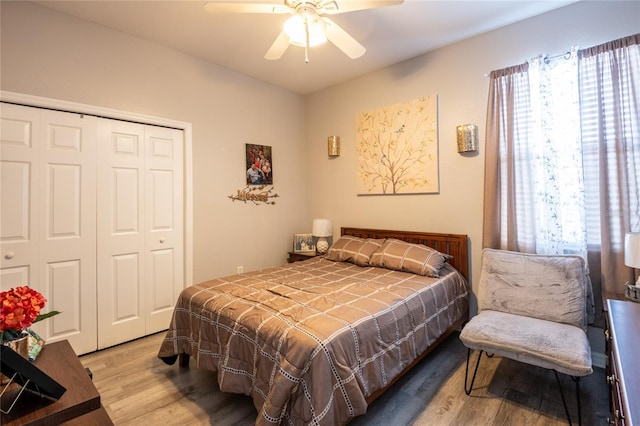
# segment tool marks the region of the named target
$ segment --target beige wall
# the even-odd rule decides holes
[[[334,233],[339,234],[339,226],[362,226],[389,229],[419,230],[468,234],[471,242],[472,282],[476,282],[482,241],[484,142],[486,107],[489,81],[485,74],[493,70],[522,63],[540,53],[559,54],[574,45],[588,47],[640,31],[640,2],[587,1],[575,4],[429,53],[308,96],[306,100],[308,162],[312,171],[309,175],[309,192],[313,195],[309,203],[309,216],[325,216],[333,219]],[[355,186],[355,118],[358,113],[427,95],[438,95],[440,194],[389,196],[357,196]],[[479,126],[481,141],[479,153],[475,157],[457,154],[455,126],[471,122]],[[341,135],[342,153],[341,157],[329,159],[326,153],[326,140],[329,135]]]
[[[194,282],[237,272],[235,267],[242,265],[247,270],[283,264],[294,232],[308,232],[307,215],[304,118],[304,97],[229,70],[131,36],[64,15],[30,3],[2,1],[1,6],[1,90],[58,99],[187,122],[193,125]],[[244,162],[245,142],[273,146],[275,189],[280,196],[275,206],[249,205],[231,201],[227,197],[245,186]]]

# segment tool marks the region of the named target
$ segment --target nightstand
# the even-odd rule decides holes
[[[316,253],[304,253],[289,251],[288,254],[288,260],[287,258],[288,263],[292,263],[294,262],[306,260],[312,258],[316,256]]]

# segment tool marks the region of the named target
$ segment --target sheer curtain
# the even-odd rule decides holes
[[[639,130],[640,63],[638,59],[638,36],[634,36],[581,51],[574,48],[561,58],[549,60],[543,57],[535,58],[524,64],[491,72],[486,131],[483,247],[547,254],[579,254],[586,258],[597,295],[602,284],[604,292],[623,293],[624,284],[634,273],[623,264],[622,243],[626,230],[640,231],[639,176],[640,137]]]
[[[531,187],[534,199],[536,227],[535,238],[535,252],[541,254],[579,254],[587,261],[587,248],[585,218],[585,206],[579,104],[578,79],[578,57],[576,47],[561,57],[550,60],[541,56],[529,60],[529,85],[532,99],[530,112],[531,116],[529,154],[532,159],[533,178]]]

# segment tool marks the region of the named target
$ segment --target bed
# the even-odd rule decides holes
[[[365,412],[368,405],[429,352],[468,320],[468,244],[466,235],[382,230],[343,227],[340,237],[325,255],[278,267],[215,279],[186,288],[179,297],[169,328],[157,356],[170,365],[180,358],[180,365],[187,366],[191,357],[198,368],[216,371],[220,391],[250,395],[258,411],[256,425],[340,425]]]

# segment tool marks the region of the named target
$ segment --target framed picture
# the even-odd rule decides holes
[[[387,106],[358,114],[356,122],[357,195],[386,195],[439,193],[437,95],[418,98],[410,101]]]
[[[312,234],[294,234],[294,253],[300,253],[315,254],[316,250]]]
[[[246,177],[246,181],[247,185],[273,185],[273,165],[272,150],[271,146],[251,144],[246,144],[246,159],[245,163]]]

